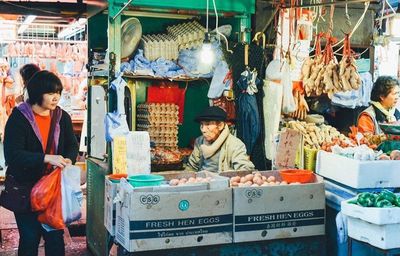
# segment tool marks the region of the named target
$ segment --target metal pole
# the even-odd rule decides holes
[[[341,5],[351,4],[360,3],[371,2],[371,0],[352,0],[350,1],[343,1],[327,2],[311,4],[293,5],[292,6],[288,5],[289,6],[284,5],[279,7],[283,9],[292,8],[303,8],[320,6]],[[272,5],[274,5],[274,2],[264,1],[271,4]]]
[[[116,15],[112,17],[112,21],[114,21],[116,18],[117,17],[130,5],[133,0],[129,0],[116,14]]]

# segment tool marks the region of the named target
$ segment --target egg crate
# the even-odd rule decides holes
[[[137,117],[144,118],[149,118],[166,117],[173,117],[173,118],[177,117],[179,112],[176,110],[171,110],[164,112],[151,112],[140,110],[138,111],[137,112]]]
[[[167,34],[154,34],[150,35],[144,35],[141,40],[144,53],[144,55],[148,60],[153,61],[159,58],[163,58],[169,60],[177,60],[179,55],[179,48],[177,43],[176,45],[176,40],[175,36]]]
[[[180,24],[168,27],[167,28],[168,33],[174,36],[179,50],[183,49],[187,49],[194,48],[201,46],[204,40],[205,36],[205,28],[196,21]]]
[[[177,119],[167,118],[148,119],[143,118],[139,118],[138,117],[137,122],[141,124],[152,125],[156,126],[158,125],[169,124],[174,125],[178,125],[178,121]]]
[[[170,103],[142,103],[137,106],[138,109],[147,109],[151,111],[158,110],[167,110],[171,109],[174,110],[178,110],[178,105]]]

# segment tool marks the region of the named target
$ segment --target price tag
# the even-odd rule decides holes
[[[293,168],[295,167],[296,153],[298,149],[302,142],[302,137],[301,133],[295,130],[291,129],[286,129],[285,131],[281,132],[280,137],[279,143],[277,148],[275,164],[278,169],[282,169]]]

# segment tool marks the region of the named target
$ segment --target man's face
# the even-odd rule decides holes
[[[211,121],[201,121],[200,124],[200,129],[206,142],[211,143],[215,141],[218,138],[224,127],[225,122]]]

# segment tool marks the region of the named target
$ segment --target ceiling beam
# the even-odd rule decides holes
[[[87,5],[82,3],[81,1],[77,3],[48,2],[18,2],[4,1],[0,1],[0,13],[11,14],[27,15],[48,16],[74,17],[87,17]]]

